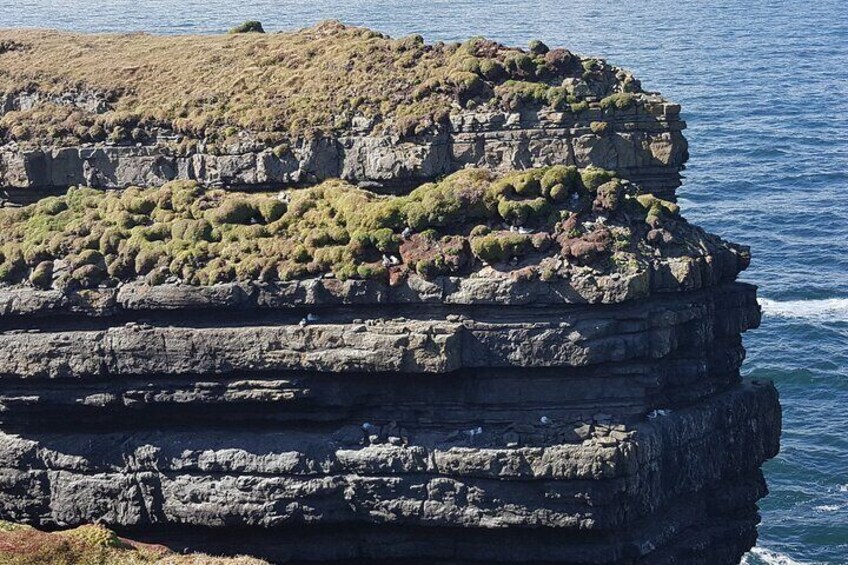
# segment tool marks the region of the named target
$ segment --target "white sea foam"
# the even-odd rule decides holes
[[[839,486],[839,492],[841,492],[848,493],[848,483],[844,484]]]
[[[795,560],[784,554],[760,547],[754,547],[749,554],[745,555],[739,565],[758,565],[762,564],[767,565],[816,565],[810,562],[803,562]]]
[[[810,300],[778,301],[762,297],[758,299],[764,315],[785,318],[795,318],[819,321],[848,321],[848,298],[839,298]]]
[[[831,504],[829,505],[820,505],[813,507],[813,510],[820,512],[835,512],[841,509],[843,506],[836,504]]]

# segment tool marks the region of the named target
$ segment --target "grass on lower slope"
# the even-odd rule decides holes
[[[0,565],[268,565],[267,561],[246,557],[224,558],[198,554],[177,554],[164,547],[140,544],[119,538],[114,532],[102,526],[88,525],[61,532],[45,533],[31,527],[0,521]]]

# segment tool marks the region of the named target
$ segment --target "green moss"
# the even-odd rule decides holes
[[[542,194],[555,202],[562,202],[571,194],[578,190],[582,182],[578,169],[574,166],[557,165],[549,168],[545,171],[541,179],[541,183]]]
[[[514,225],[521,226],[527,224],[530,220],[538,218],[546,214],[549,210],[549,203],[545,198],[541,197],[530,200],[501,200],[498,205],[498,212],[504,220]]]
[[[265,145],[280,159],[289,154],[291,139],[348,130],[354,116],[366,118],[376,128],[406,135],[424,132],[446,122],[457,103],[469,108],[484,105],[517,109],[523,104],[544,105],[563,111],[576,102],[561,85],[564,79],[578,78],[584,71],[595,89],[638,90],[638,80],[594,59],[581,61],[565,49],[550,49],[538,40],[531,43],[529,53],[478,37],[461,44],[427,44],[417,36],[396,39],[368,30],[329,21],[290,33],[259,34],[263,26],[254,20],[232,29],[233,35],[207,35],[191,37],[90,35],[34,31],[0,32],[0,42],[6,34],[27,37],[26,47],[0,57],[0,92],[34,92],[42,95],[32,108],[9,112],[0,117],[0,134],[28,145],[115,142],[146,142],[161,128],[171,129],[183,138],[172,145],[176,154],[189,155],[203,146],[212,155],[237,138]],[[107,110],[98,112],[55,102],[63,94],[77,90],[87,84],[109,99]],[[68,51],[75,54],[75,65],[62,64]],[[133,72],[113,72],[126,66],[126,61],[133,61]]]
[[[253,20],[248,20],[237,26],[229,30],[229,34],[256,33],[265,33],[261,22]]]
[[[481,256],[493,261],[520,252],[524,236],[516,239],[489,232],[489,226],[506,223],[532,227],[541,233],[551,232],[567,211],[590,209],[589,193],[614,177],[608,170],[555,166],[498,176],[486,170],[470,169],[459,171],[437,182],[423,184],[405,196],[381,196],[335,179],[310,188],[291,190],[288,207],[270,194],[242,194],[213,190],[204,192],[192,183],[176,182],[152,189],[129,188],[123,193],[74,188],[58,199],[18,209],[0,209],[0,226],[6,239],[0,250],[0,282],[47,284],[46,262],[64,259],[70,271],[55,282],[58,286],[75,282],[85,287],[142,279],[157,285],[173,275],[190,284],[211,284],[236,280],[284,280],[333,272],[339,278],[380,276],[383,254],[395,256],[398,264],[427,276],[460,272],[467,264],[469,237]],[[580,194],[577,204],[570,196]]]
[[[47,289],[52,286],[53,265],[53,261],[43,261],[36,266],[32,271],[29,277],[29,280],[32,285],[38,288]]]
[[[257,214],[257,210],[251,203],[245,200],[235,199],[229,199],[224,202],[218,207],[210,211],[208,217],[211,222],[216,225],[227,224],[248,224]]]
[[[85,264],[72,271],[71,278],[79,283],[84,288],[92,288],[97,286],[106,276],[106,270],[100,265]]]
[[[611,212],[617,210],[621,203],[623,188],[622,182],[616,178],[601,185],[597,188],[596,197],[594,203],[594,208],[599,211]]]
[[[602,136],[606,134],[609,128],[609,122],[602,122],[594,121],[590,123],[590,129],[593,133],[597,135]]]
[[[589,103],[586,101],[580,101],[582,102],[574,103],[570,104],[569,108],[572,113],[579,113],[589,109]]]
[[[679,215],[680,209],[678,205],[669,201],[661,199],[651,194],[643,194],[636,197],[637,202],[645,209],[650,212],[654,212],[658,214],[667,213],[674,216]]]
[[[269,224],[278,220],[283,217],[288,207],[286,206],[285,202],[281,202],[275,198],[267,198],[259,203],[259,212],[266,224]]]
[[[582,67],[584,71],[588,73],[593,72],[599,69],[599,63],[597,59],[592,58],[588,58],[582,61]]]
[[[66,200],[58,197],[48,197],[40,200],[36,206],[36,213],[49,216],[55,216],[67,209],[68,207]]]
[[[471,229],[470,234],[471,237],[475,237],[487,235],[491,232],[491,228],[485,225],[478,225]]]
[[[387,271],[386,267],[379,263],[368,263],[357,266],[357,275],[363,279],[370,279],[385,278]]]
[[[618,93],[612,94],[600,100],[599,104],[602,109],[608,109],[612,108],[621,109],[626,109],[634,105],[637,99],[635,95],[626,91],[625,93]]]
[[[598,187],[607,182],[615,177],[615,173],[596,167],[588,167],[580,172],[582,183],[586,189],[592,192],[596,191]]]
[[[541,191],[541,186],[537,172],[528,172],[513,178],[512,183],[516,194],[525,198],[530,198],[539,196]]]
[[[479,72],[485,79],[494,82],[498,82],[507,75],[506,69],[500,61],[493,59],[482,59],[479,63]]]
[[[140,275],[144,275],[148,273],[158,266],[165,258],[165,251],[159,247],[149,247],[140,250],[136,255],[134,263],[135,272]]]
[[[538,55],[543,55],[549,52],[550,50],[547,45],[545,45],[542,41],[538,40],[531,40],[529,44],[529,48],[532,53]]]
[[[525,105],[534,105],[547,106],[560,110],[566,107],[568,95],[567,90],[560,86],[552,86],[542,82],[509,80],[495,88],[495,94],[505,108],[513,110]]]
[[[530,236],[522,234],[506,233],[497,233],[471,239],[471,249],[474,255],[481,260],[488,263],[493,264],[499,263],[510,259],[514,257],[519,257],[525,254],[531,247],[531,240]]]

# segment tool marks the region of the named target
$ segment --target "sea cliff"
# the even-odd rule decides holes
[[[291,34],[236,34],[224,37],[87,36],[35,31],[0,32],[0,180],[9,196],[0,218],[3,239],[0,282],[0,519],[54,530],[98,521],[134,539],[213,553],[245,553],[276,562],[563,563],[621,564],[737,563],[756,540],[757,500],[767,493],[760,466],[778,451],[781,413],[772,383],[741,378],[742,334],[761,321],[755,287],[736,280],[750,262],[750,251],[686,222],[673,200],[687,152],[678,108],[617,67],[535,42],[525,51],[478,38],[462,44],[427,44],[419,37],[393,39],[369,30],[327,23]],[[53,61],[59,45],[69,53],[68,64]]]

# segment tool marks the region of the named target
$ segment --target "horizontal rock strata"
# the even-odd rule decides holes
[[[722,286],[612,305],[379,305],[366,301],[321,310],[319,319],[302,327],[303,304],[230,308],[224,303],[211,319],[199,308],[171,313],[197,292],[161,287],[171,297],[163,310],[150,301],[142,309],[3,316],[0,408],[4,431],[0,468],[0,507],[4,518],[55,528],[100,519],[137,537],[163,541],[184,530],[179,542],[198,549],[227,551],[226,542],[204,543],[213,532],[247,528],[248,551],[278,561],[405,558],[412,554],[425,561],[552,562],[561,563],[678,562],[697,540],[723,539],[725,556],[716,562],[732,563],[749,547],[757,520],[754,503],[765,491],[758,465],[777,451],[780,414],[772,384],[740,381],[741,332],[760,323],[753,287],[727,282]],[[494,555],[482,547],[503,537],[521,544],[521,551]],[[319,544],[312,536],[336,526],[344,533],[335,544]],[[233,296],[232,287],[217,289],[221,296]]]
[[[469,166],[506,170],[562,164],[586,167],[591,165],[614,170],[664,198],[673,198],[680,181],[679,173],[689,154],[681,131],[686,125],[679,118],[679,107],[659,101],[655,108],[620,111],[587,110],[577,117],[566,114],[512,113],[470,114],[458,113],[437,133],[400,142],[389,136],[351,135],[313,140],[290,140],[291,152],[279,158],[271,149],[232,148],[233,153],[210,155],[201,152],[185,156],[172,155],[165,143],[139,146],[103,146],[31,149],[12,147],[0,148],[0,183],[14,202],[26,203],[75,185],[109,188],[158,185],[177,179],[196,180],[205,185],[245,189],[308,184],[336,177],[388,191],[400,190]],[[591,122],[611,123],[610,133],[596,134],[588,128]]]

